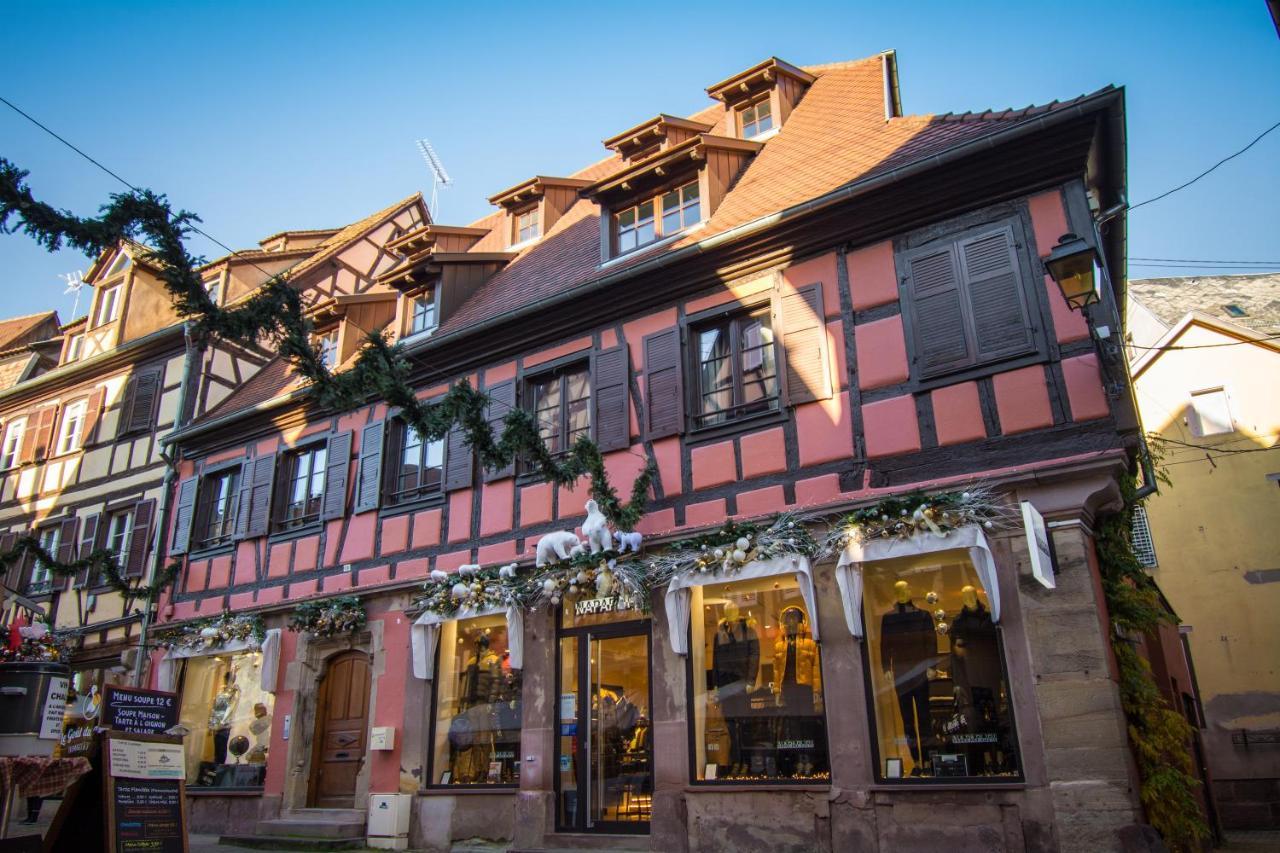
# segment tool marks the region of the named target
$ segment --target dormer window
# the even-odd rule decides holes
[[[131,258],[125,252],[121,251],[106,274],[106,278],[114,277],[123,273],[131,265]]]
[[[413,298],[411,302],[410,334],[418,334],[435,329],[438,323],[435,295],[435,289],[431,288],[424,293]]]
[[[700,194],[698,182],[694,181],[664,194],[662,198],[662,230],[665,237],[696,224],[701,221],[700,206]]]
[[[538,207],[536,205],[526,210],[515,214],[514,221],[515,231],[512,244],[522,244],[540,236],[540,219]]]
[[[662,238],[672,236],[701,221],[700,188],[696,180],[669,191],[654,199],[649,199],[615,214],[615,242],[617,254],[621,254],[646,245]],[[656,214],[660,207],[660,219]]]
[[[83,354],[84,338],[83,333],[69,335],[66,350],[66,363],[74,362],[79,360]]]
[[[114,321],[118,318],[119,308],[119,302],[123,287],[122,283],[100,290],[94,326],[101,326]]]
[[[339,330],[336,327],[317,333],[315,343],[320,359],[326,369],[332,371],[337,363]]]
[[[774,128],[770,98],[766,96],[738,109],[738,122],[742,139],[751,139],[761,136]]]
[[[657,239],[654,214],[655,202],[650,200],[617,214],[617,248],[619,253],[626,252],[647,244]]]
[[[213,278],[209,279],[204,282],[204,286],[209,297],[214,305],[220,305],[222,284],[222,278],[220,274]]]

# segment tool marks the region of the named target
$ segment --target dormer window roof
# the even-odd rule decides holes
[[[654,154],[678,145],[697,135],[706,133],[713,129],[714,125],[663,114],[659,115],[603,141],[604,146],[616,152],[628,163],[633,163],[650,157]]]
[[[816,76],[774,57],[764,61],[707,88],[707,95],[722,102],[733,117],[732,126],[737,136],[744,139],[762,139],[779,130],[810,84],[814,82]]]
[[[558,177],[534,176],[489,198],[490,203],[503,208],[507,246],[522,246],[531,243],[550,231],[558,219],[566,213],[578,199],[578,191],[592,183],[588,180]]]
[[[702,132],[692,136],[678,144],[657,152],[645,159],[632,163],[627,167],[581,190],[583,197],[594,199],[611,199],[633,197],[643,194],[645,190],[670,182],[680,182],[681,177],[699,169],[706,162],[709,152],[723,152],[743,158],[753,155],[763,146],[759,143]]]
[[[387,249],[400,255],[412,263],[424,258],[429,254],[444,252],[465,252],[490,232],[485,228],[477,228],[428,224],[415,229],[390,241],[386,245]]]

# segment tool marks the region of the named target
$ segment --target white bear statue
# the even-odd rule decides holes
[[[588,515],[582,525],[583,534],[586,538],[592,554],[613,549],[612,535],[606,517],[599,509],[596,500],[588,500],[585,506]]]
[[[539,568],[552,563],[568,559],[572,548],[581,545],[581,541],[576,534],[571,531],[553,531],[540,538],[537,544],[535,566]]]

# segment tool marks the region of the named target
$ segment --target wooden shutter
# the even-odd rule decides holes
[[[20,590],[19,573],[22,560],[14,559],[8,567],[7,574],[4,578],[5,583],[10,589]],[[8,554],[14,547],[18,536],[17,532],[7,532],[0,535],[0,553]]]
[[[68,563],[75,559],[77,544],[76,536],[78,527],[78,518],[73,516],[61,522],[59,531],[58,546],[54,555],[58,562],[64,564]],[[73,579],[70,575],[55,575],[51,578],[53,589],[64,589],[69,587]]]
[[[28,424],[23,436],[21,456],[24,463],[39,461],[46,458],[52,441],[58,408],[56,404],[38,408],[29,419]]]
[[[779,311],[783,344],[785,352],[782,376],[785,399],[792,405],[831,398],[833,392],[821,284],[815,283],[798,288],[793,292],[782,293],[779,299]]]
[[[380,503],[385,421],[379,420],[362,427],[358,463],[358,481],[354,512],[358,513],[378,508]]]
[[[932,376],[973,364],[974,356],[966,328],[968,324],[954,247],[948,246],[912,256],[906,262],[912,312],[914,317],[914,346],[913,359],[920,377]]]
[[[81,533],[77,558],[82,559],[87,558],[98,546],[98,535],[103,516],[99,513],[86,517]],[[75,582],[76,587],[82,587],[88,585],[91,580],[88,569],[84,569],[77,574]]]
[[[474,452],[467,442],[465,431],[460,427],[456,426],[447,433],[445,452],[444,490],[448,491],[469,488],[473,485]]]
[[[247,481],[249,497],[249,516],[244,531],[244,537],[253,537],[265,535],[268,531],[270,523],[272,490],[276,466],[276,453],[270,453],[258,457],[247,463],[242,471],[242,483]]]
[[[347,481],[353,436],[349,430],[330,437],[327,445],[324,490],[321,513],[321,520],[341,518],[345,514],[347,491]]]
[[[171,555],[180,555],[188,552],[194,516],[198,481],[197,476],[182,480],[178,485],[177,496],[174,513],[175,517],[172,542],[169,551]]]
[[[98,386],[89,395],[86,406],[85,420],[81,432],[82,437],[81,446],[87,446],[97,443],[96,429],[101,415],[105,399],[106,390],[105,386]]]
[[[146,560],[151,545],[152,533],[151,529],[155,522],[156,501],[152,499],[139,501],[135,506],[132,527],[126,549],[126,558],[124,564],[124,573],[126,577],[144,577]]]
[[[160,394],[164,365],[154,365],[139,370],[130,376],[127,386],[118,429],[118,434],[123,434],[150,429],[154,424],[155,408]]]
[[[683,388],[681,358],[680,333],[677,327],[646,336],[642,342],[645,359],[644,379],[645,395],[645,433],[648,440],[681,433],[683,425]]]
[[[624,449],[630,446],[630,422],[628,398],[629,372],[627,346],[621,345],[593,353],[591,368],[592,386],[591,414],[596,443],[601,451],[608,451]]]
[[[985,361],[1018,354],[1034,348],[1034,334],[1028,320],[1025,290],[1021,278],[1012,229],[1006,226],[998,230],[959,241],[958,252],[964,276],[973,326],[972,340],[977,361]]]
[[[516,406],[516,388],[514,380],[509,380],[485,389],[490,401],[486,410],[486,418],[493,432],[496,440],[500,440],[505,415]],[[484,476],[485,483],[513,476],[515,469],[514,462],[497,470],[486,470]]]

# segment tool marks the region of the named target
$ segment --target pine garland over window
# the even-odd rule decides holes
[[[4,576],[12,565],[29,555],[57,578],[73,578],[80,575],[96,583],[104,584],[127,599],[142,600],[149,603],[157,600],[161,592],[177,577],[180,567],[176,562],[168,564],[151,585],[141,583],[141,578],[128,578],[121,574],[118,553],[105,549],[97,549],[85,557],[67,562],[58,561],[54,554],[44,548],[37,536],[28,532],[19,537],[11,549],[0,554],[0,577]]]
[[[97,217],[83,218],[36,200],[26,185],[26,172],[0,157],[0,232],[11,233],[22,230],[51,252],[66,245],[95,256],[127,239],[144,245],[147,260],[156,266],[179,316],[190,323],[198,341],[216,339],[249,347],[268,346],[285,358],[294,370],[308,381],[315,400],[325,409],[344,412],[378,399],[400,410],[400,416],[427,440],[441,440],[456,426],[487,469],[504,469],[519,457],[551,483],[568,487],[584,476],[590,479],[590,493],[608,519],[621,530],[631,531],[644,513],[655,468],[650,460],[634,482],[626,504],[609,481],[601,452],[589,438],[581,437],[566,456],[553,455],[541,440],[532,413],[514,407],[503,416],[501,433],[497,435],[485,414],[490,400],[464,379],[454,384],[444,397],[430,404],[419,399],[410,382],[410,366],[400,345],[389,343],[382,329],[371,334],[352,366],[340,372],[331,372],[312,343],[312,323],[305,317],[301,295],[284,276],[275,276],[233,307],[220,307],[210,298],[198,270],[205,260],[188,253],[185,242],[201,219],[190,211],[173,212],[165,196],[142,190],[112,195]],[[47,562],[56,575],[78,570],[54,561]],[[0,563],[14,555],[0,555]]]

